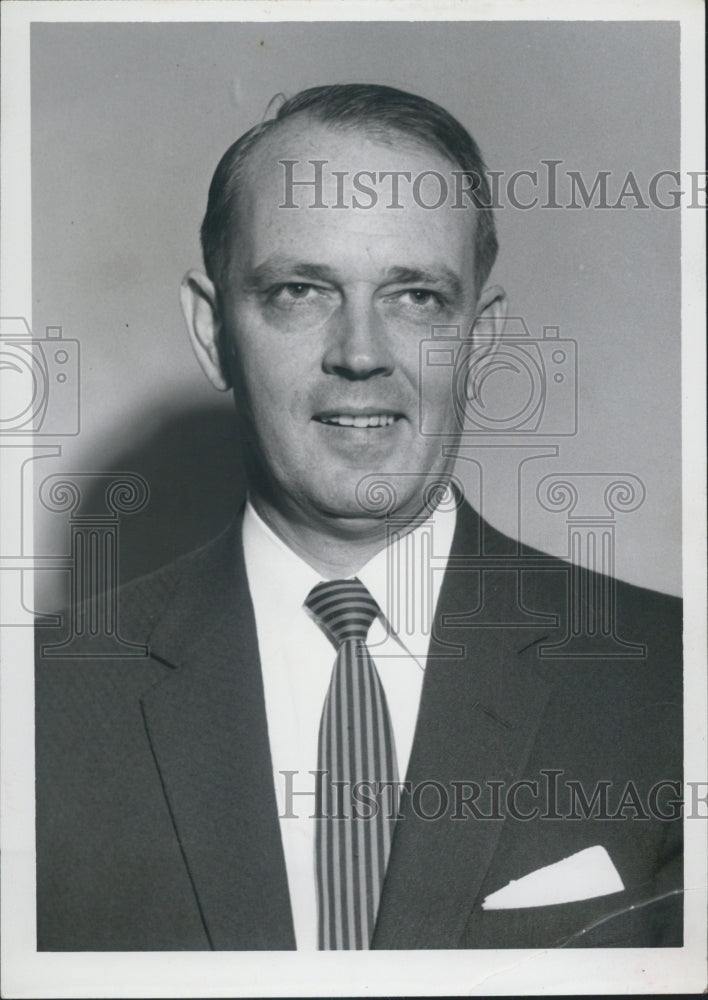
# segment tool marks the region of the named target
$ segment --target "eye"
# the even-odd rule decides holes
[[[422,305],[429,303],[432,300],[437,300],[433,292],[425,289],[412,289],[408,293],[415,304]]]
[[[316,307],[320,305],[324,305],[327,300],[327,290],[307,282],[291,281],[271,286],[265,293],[265,299],[267,306],[278,311],[285,311],[289,312],[296,309]]]
[[[441,294],[432,290],[424,288],[407,289],[397,294],[397,299],[405,305],[409,305],[415,309],[428,311],[443,308],[445,305],[445,300]]]
[[[303,299],[307,297],[309,293],[315,291],[314,286],[303,282],[293,282],[291,283],[286,283],[273,290],[272,295],[273,299],[279,297],[285,299]]]

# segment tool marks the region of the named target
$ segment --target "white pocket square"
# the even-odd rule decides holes
[[[482,905],[484,910],[519,908],[549,905],[588,899],[624,890],[624,885],[605,848],[599,845],[583,850],[560,861],[537,870],[515,881],[486,897]]]

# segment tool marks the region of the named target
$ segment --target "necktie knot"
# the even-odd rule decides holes
[[[372,621],[379,613],[379,606],[358,578],[343,580],[331,580],[316,585],[308,595],[305,604],[322,626],[333,645],[338,648],[345,642],[352,639],[365,641]]]

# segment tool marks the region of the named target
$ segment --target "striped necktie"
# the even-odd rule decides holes
[[[396,784],[398,780],[394,739],[383,688],[365,641],[368,631],[380,608],[359,579],[323,582],[314,587],[305,602],[338,652],[324,705],[319,731],[318,770],[323,773],[318,788],[315,861],[318,898],[318,947],[322,949],[369,949],[389,855],[398,799]]]

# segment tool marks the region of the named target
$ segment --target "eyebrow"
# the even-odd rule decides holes
[[[387,278],[393,282],[403,284],[418,284],[443,286],[454,297],[461,297],[463,293],[463,286],[457,274],[443,264],[433,270],[395,266],[388,269]]]
[[[293,278],[300,278],[307,281],[322,281],[336,284],[339,280],[337,272],[327,265],[308,262],[285,256],[275,255],[251,270],[246,277],[246,285],[251,288],[260,288],[272,282],[282,281],[284,277]],[[414,285],[419,284],[441,287],[453,298],[461,298],[464,290],[459,276],[444,264],[429,269],[405,266],[391,266],[385,273],[385,282]]]
[[[260,288],[274,281],[281,281],[285,276],[289,277],[315,281],[326,281],[334,284],[337,280],[335,271],[328,266],[300,261],[296,259],[277,255],[267,260],[250,271],[246,277],[246,283],[248,287]]]

